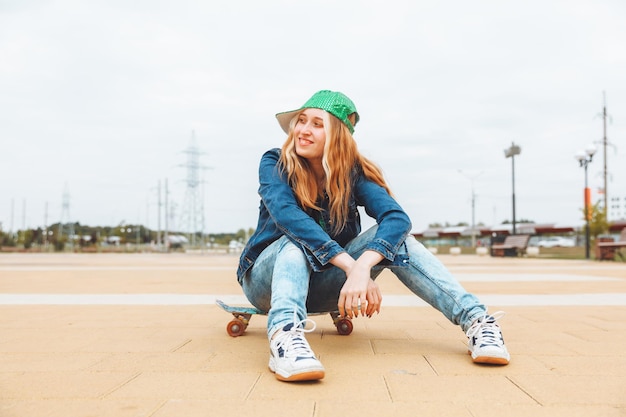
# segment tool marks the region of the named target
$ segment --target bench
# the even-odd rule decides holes
[[[618,240],[610,242],[602,241],[596,243],[596,260],[614,260],[616,253],[622,260],[626,260],[624,256],[621,252],[622,248],[626,247],[626,227],[621,232]]]
[[[523,255],[525,252],[531,235],[508,235],[502,243],[498,244],[491,245],[491,256],[516,256]]]

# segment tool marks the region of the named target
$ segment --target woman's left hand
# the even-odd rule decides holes
[[[377,284],[374,280],[370,279],[369,281],[366,298],[367,302],[367,306],[365,310],[366,317],[371,317],[375,312],[380,313],[381,304],[382,300],[382,294]]]
[[[340,292],[338,303],[338,309],[341,316],[352,318],[360,315],[370,317],[376,312],[379,313],[382,299],[382,295],[378,286],[370,277],[371,268],[380,255],[374,252],[365,255],[370,251],[366,251],[346,272],[347,278]]]

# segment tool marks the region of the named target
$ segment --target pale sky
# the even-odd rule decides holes
[[[515,141],[523,150],[515,160],[516,218],[545,223],[582,225],[584,174],[573,155],[602,136],[603,91],[611,119],[608,125],[609,196],[626,197],[626,4],[623,0],[439,1],[312,1],[244,0],[229,2],[186,1],[44,0],[20,1],[0,0],[0,221],[4,231],[55,223],[61,220],[64,189],[69,194],[69,220],[93,226],[141,223],[157,229],[157,182],[168,180],[175,211],[172,221],[182,229],[180,217],[185,206],[187,148],[194,133],[201,156],[206,232],[219,233],[255,227],[259,203],[257,169],[263,151],[282,145],[285,137],[273,114],[300,107],[317,89],[340,90],[353,99],[362,118],[354,134],[361,151],[381,166],[397,198],[412,219],[416,233],[433,223],[471,222],[472,182],[475,194],[475,220],[492,226],[511,219],[512,168],[503,151]],[[595,192],[602,184],[603,155],[600,149],[589,168],[589,183]]]

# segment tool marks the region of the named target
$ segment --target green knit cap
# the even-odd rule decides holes
[[[335,92],[328,90],[321,90],[316,93],[302,106],[299,109],[276,114],[279,124],[287,134],[289,130],[289,124],[292,118],[300,111],[307,108],[316,108],[324,110],[333,115],[346,125],[351,133],[354,133],[354,127],[359,120],[359,116],[353,102],[345,95],[339,92]],[[355,113],[355,123],[353,125],[347,117]]]

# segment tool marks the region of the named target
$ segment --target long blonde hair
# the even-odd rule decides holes
[[[320,186],[307,159],[301,157],[296,154],[293,130],[301,111],[291,120],[288,137],[282,147],[280,160],[282,169],[286,171],[288,180],[298,202],[305,210],[310,209],[319,211],[323,210],[317,204],[318,199],[326,193],[329,198],[329,207],[331,223],[331,233],[338,234],[346,225],[349,215],[349,203],[352,190],[355,169],[360,169],[367,179],[381,186],[391,195],[390,190],[379,167],[359,152],[355,141],[347,127],[338,119],[324,111],[324,126],[326,138],[322,163],[325,174],[324,185]]]

